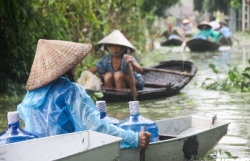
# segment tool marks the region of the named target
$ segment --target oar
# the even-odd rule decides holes
[[[137,91],[135,85],[135,80],[133,72],[133,69],[131,64],[129,61],[128,66],[128,70],[129,78],[130,88],[133,100],[135,101],[137,97],[138,93],[137,95]]]
[[[194,76],[194,74],[192,74],[184,72],[170,70],[164,69],[153,68],[143,67],[143,71],[145,72],[149,71],[148,72],[150,71],[159,72],[169,73],[181,75],[188,76]]]
[[[141,149],[140,152],[140,161],[145,161],[145,149]],[[146,132],[146,127],[145,126],[141,126],[141,132]]]

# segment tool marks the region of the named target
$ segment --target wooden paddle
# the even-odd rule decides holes
[[[131,94],[134,101],[138,100],[136,99],[138,94],[137,95],[137,91],[135,85],[135,80],[132,66],[130,62],[128,64],[128,68],[129,82],[131,93]]]
[[[194,74],[192,74],[184,72],[170,70],[164,69],[153,68],[143,67],[143,71],[146,72],[152,71],[156,72],[160,72],[169,73],[181,75],[188,76],[194,76]]]
[[[141,149],[140,152],[140,161],[145,161],[145,149]],[[141,126],[141,132],[146,132],[146,127],[145,126]]]

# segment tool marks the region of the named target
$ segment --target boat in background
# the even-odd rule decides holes
[[[183,42],[184,41],[182,41],[178,39],[169,39],[171,40],[167,40],[165,41],[160,43],[161,46],[181,46]]]
[[[227,37],[220,37],[222,38],[218,39],[217,43],[218,41],[218,44],[225,46],[232,46],[233,45],[232,38],[231,37],[225,38]]]
[[[138,90],[137,93],[138,94],[137,99],[142,100],[158,98],[176,95],[190,82],[195,75],[198,69],[196,67],[192,62],[179,60],[173,60],[169,61],[165,61],[161,62],[157,65],[150,67],[143,67],[144,72],[142,75],[144,80],[145,86],[143,90]],[[108,101],[106,102],[129,101],[133,100],[130,89],[119,90],[114,88],[108,88],[102,87],[101,90],[104,96],[97,99]],[[97,92],[101,91],[90,90],[92,89],[85,89],[90,94]]]
[[[159,131],[160,141],[156,142],[150,144],[148,149],[146,149],[145,154],[146,160],[151,161],[153,160],[158,161],[173,161],[196,160],[200,158],[205,156],[209,151],[213,149],[215,145],[219,142],[221,138],[227,134],[228,126],[230,123],[226,121],[217,120],[216,116],[210,117],[196,116],[190,115],[192,116],[186,116],[167,119],[163,120],[155,121],[158,127]],[[121,154],[118,161],[140,161],[140,149],[121,149]]]
[[[120,149],[120,141],[122,141],[122,138],[109,135],[92,131],[90,130],[78,132],[47,137],[25,141],[8,144],[0,145],[0,160],[13,161],[49,161],[53,160],[62,161],[76,161],[80,160],[89,161],[109,161],[114,160],[119,157]]]
[[[186,45],[190,50],[191,51],[199,52],[208,51],[215,51],[219,49],[220,45],[217,43],[206,40],[200,39],[193,39],[189,40],[186,44]]]

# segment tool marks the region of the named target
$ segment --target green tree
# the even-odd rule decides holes
[[[144,33],[147,27],[151,24],[150,17],[158,8],[169,6],[179,1],[177,0],[166,1],[160,0],[137,0],[133,1],[111,0],[70,0],[46,0],[42,1],[38,0],[17,0],[15,1],[0,1],[0,51],[1,49],[0,58],[0,92],[15,91],[17,86],[22,88],[28,77],[32,63],[36,48],[37,41],[40,39],[56,39],[87,43],[92,43],[94,47],[91,56],[98,58],[104,53],[97,52],[97,49],[95,45],[99,40],[108,34],[114,29],[120,29],[125,35],[138,50],[144,51],[146,40]],[[84,61],[85,65],[93,65],[94,60],[89,64],[90,61]]]

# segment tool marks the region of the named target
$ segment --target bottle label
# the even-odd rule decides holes
[[[19,121],[19,115],[17,111],[13,111],[15,112],[8,112],[8,124],[11,124]]]

